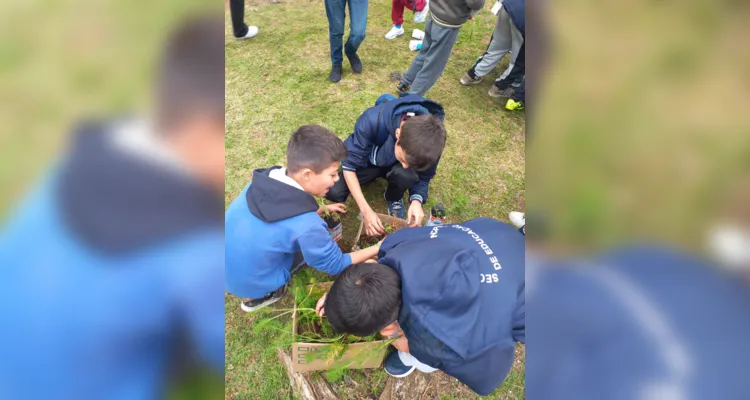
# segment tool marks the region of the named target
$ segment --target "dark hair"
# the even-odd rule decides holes
[[[418,171],[424,170],[435,164],[442,153],[446,142],[446,131],[442,120],[433,115],[428,114],[409,118],[403,125],[401,129],[400,136],[397,143],[403,149],[408,165]]]
[[[224,116],[224,21],[222,15],[188,17],[168,37],[161,59],[156,82],[158,112],[156,121],[161,130],[168,129],[183,122],[189,116],[199,115],[214,118],[223,124]]]
[[[334,163],[342,161],[347,158],[347,151],[345,146],[341,140],[330,131],[318,125],[305,125],[298,128],[292,135],[288,143],[286,151],[287,164],[287,168],[290,173],[295,173],[304,168],[308,168],[312,170],[316,173],[320,173]]]
[[[349,266],[337,277],[327,295],[324,308],[325,314],[334,330],[338,332],[346,332],[360,337],[372,335],[397,320],[401,303],[401,282],[399,274],[393,269],[383,264],[371,263],[361,263]]]

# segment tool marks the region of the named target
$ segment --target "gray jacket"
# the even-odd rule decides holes
[[[485,0],[430,0],[430,11],[433,21],[442,27],[451,28],[458,28],[477,13],[484,7]]]

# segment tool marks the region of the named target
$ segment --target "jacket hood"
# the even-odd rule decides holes
[[[56,193],[64,223],[86,244],[106,253],[121,253],[152,245],[193,230],[222,227],[223,200],[216,191],[179,172],[153,164],[118,148],[112,139],[115,123],[89,122],[81,125],[74,133],[71,146],[61,168]]]
[[[443,106],[438,103],[418,95],[407,95],[395,100],[385,103],[383,111],[384,122],[388,131],[391,135],[395,134],[395,130],[399,127],[403,113],[413,112],[416,115],[421,115],[430,114],[434,115],[442,120],[445,118],[445,112]]]
[[[294,217],[305,213],[317,211],[319,207],[314,197],[308,193],[272,178],[268,175],[273,170],[281,168],[280,165],[264,169],[256,169],[253,173],[252,183],[245,194],[249,210],[255,216],[265,222],[274,222]]]

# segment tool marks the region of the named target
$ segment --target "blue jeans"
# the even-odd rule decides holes
[[[360,45],[364,40],[367,20],[368,4],[368,0],[325,0],[325,9],[329,24],[329,30],[330,52],[332,65],[337,66],[342,65],[343,58],[342,53],[342,47],[348,57],[356,54]],[[348,39],[345,46],[342,45],[343,39],[347,3],[349,4],[350,18],[350,31]]]

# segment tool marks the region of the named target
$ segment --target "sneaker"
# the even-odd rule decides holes
[[[354,73],[359,74],[362,72],[362,64],[360,59],[357,54],[355,54],[351,56],[346,56],[349,60],[352,70]]]
[[[502,101],[506,101],[514,94],[514,88],[510,87],[501,90],[497,86],[493,84],[490,88],[488,92],[489,96]]]
[[[342,72],[342,66],[340,65],[333,65],[331,71],[329,75],[329,80],[332,82],[336,83],[340,81],[341,80]]]
[[[406,215],[405,203],[402,198],[397,201],[389,201],[386,199],[388,206],[388,215],[393,216],[400,219],[405,219]]]
[[[443,225],[445,222],[446,213],[443,204],[437,204],[431,208],[430,216],[426,225],[427,226]]]
[[[403,27],[398,28],[394,25],[390,30],[390,31],[386,33],[385,38],[386,39],[390,40],[394,39],[399,36],[403,35],[405,32],[403,28]]]
[[[243,300],[241,304],[241,309],[245,312],[253,312],[272,304],[280,300],[286,292],[287,286],[286,284],[281,287],[275,291],[261,298],[257,299],[253,299]]]
[[[509,218],[511,222],[514,226],[518,228],[522,228],[525,224],[525,213],[513,211],[509,213]]]
[[[410,87],[411,86],[403,82],[399,82],[397,85],[397,90],[402,93],[407,92],[409,91]]]
[[[394,377],[398,378],[402,378],[407,376],[413,372],[417,368],[414,366],[406,366],[400,359],[398,351],[393,351],[385,358],[384,368],[387,374]]]
[[[248,29],[248,31],[245,36],[236,38],[240,40],[244,39],[248,39],[256,36],[259,32],[259,30],[257,26],[249,26]]]
[[[427,0],[427,1],[423,10],[415,13],[414,20],[415,23],[421,23],[425,22],[427,15],[429,11],[429,0]]]
[[[409,49],[412,51],[417,51],[421,49],[423,41],[421,40],[411,40],[409,44]]]
[[[474,85],[478,84],[478,83],[482,82],[483,78],[483,77],[472,76],[469,72],[465,72],[460,79],[460,83],[465,86]]]
[[[414,29],[412,34],[412,38],[418,40],[423,40],[425,35],[425,32],[421,30],[417,29]]]
[[[524,104],[522,101],[518,102],[512,99],[508,99],[508,100],[505,106],[506,110],[513,111],[519,110],[523,110],[524,108]]]

